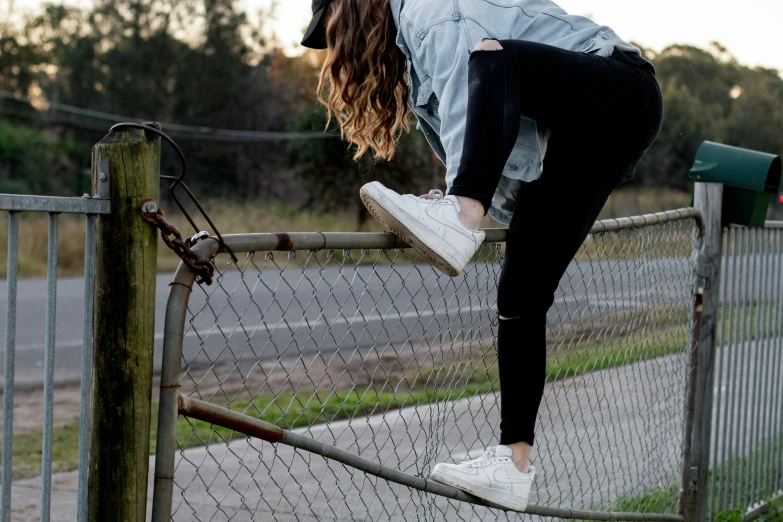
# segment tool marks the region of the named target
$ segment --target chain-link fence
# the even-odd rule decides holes
[[[214,285],[189,288],[194,278],[183,266],[175,278],[167,316],[160,422],[176,424],[176,459],[167,467],[167,452],[175,447],[160,425],[156,479],[156,518],[169,489],[172,494],[172,520],[497,520],[532,518],[425,493],[360,471],[320,455],[281,444],[273,444],[205,422],[176,416],[176,393],[232,410],[414,477],[427,477],[435,463],[474,457],[497,442],[499,415],[496,350],[496,285],[503,254],[503,231],[494,231],[464,274],[454,279],[441,274],[410,249],[393,248],[396,241],[384,234],[261,234],[225,237],[234,252],[249,252],[236,265],[220,255]],[[562,280],[547,321],[548,382],[539,415],[533,461],[539,471],[530,501],[533,512],[541,506],[608,512],[673,514],[677,512],[693,286],[693,262],[699,236],[695,210],[687,209],[662,214],[597,223]]]
[[[713,409],[713,439],[711,461],[710,500],[711,520],[727,516],[726,512],[733,512],[740,516],[754,516],[762,514],[771,501],[780,496],[783,485],[783,415],[783,294],[783,225],[770,223],[767,228],[750,228],[732,227],[724,230],[718,335],[716,346],[715,393]]]

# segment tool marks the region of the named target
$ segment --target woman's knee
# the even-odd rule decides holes
[[[492,51],[503,50],[502,46],[498,40],[490,39],[484,39],[477,44],[472,51]]]
[[[497,298],[497,310],[500,320],[511,320],[523,317],[533,317],[546,314],[554,302],[554,291],[529,280],[532,274],[518,274],[523,281],[518,281],[514,284],[507,279],[498,285]]]

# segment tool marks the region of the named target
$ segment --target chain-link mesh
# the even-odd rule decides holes
[[[413,250],[353,250],[248,253],[237,265],[219,257],[215,284],[193,289],[184,341],[181,393],[271,422],[408,474],[426,477],[437,462],[463,460],[497,444],[499,413],[496,349],[496,284],[502,258],[502,244],[485,245],[463,275],[451,279],[422,261]],[[530,504],[581,509],[674,513],[679,483],[696,226],[691,219],[589,236],[564,276],[548,317],[548,383],[539,413],[533,461],[538,470]],[[173,520],[498,520],[532,518],[439,498],[373,477],[317,455],[245,437],[226,429],[179,417]]]
[[[713,408],[713,440],[711,452],[710,520],[727,519],[727,512],[736,512],[741,516],[754,511],[761,513],[771,501],[779,498],[783,492],[783,383],[783,241],[783,228],[747,228],[733,227],[724,231],[716,348],[715,393]]]

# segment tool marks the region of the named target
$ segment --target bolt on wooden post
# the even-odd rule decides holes
[[[89,520],[144,521],[146,517],[154,337],[156,278],[157,230],[141,216],[142,201],[159,198],[160,156],[160,138],[139,128],[126,128],[109,133],[93,149],[93,194],[98,194],[108,186],[108,196],[111,201],[111,214],[98,218],[96,262],[92,420],[88,497]]]

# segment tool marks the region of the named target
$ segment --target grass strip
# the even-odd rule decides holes
[[[738,498],[737,502],[743,506],[752,506],[762,502],[768,503],[767,511],[755,520],[762,522],[783,522],[783,501],[778,494],[778,487],[783,481],[783,469],[779,468],[780,456],[783,451],[783,434],[770,440],[762,442],[746,456],[735,456],[710,471],[707,481],[709,489],[708,508],[712,508],[716,491],[720,492],[721,498]],[[609,506],[608,511],[668,514],[676,514],[679,498],[679,484],[671,484],[640,493],[621,496]],[[747,508],[733,508],[735,509],[718,511],[714,516],[714,522],[742,522],[748,510]],[[760,463],[761,467],[752,474],[749,472],[751,463]],[[760,476],[765,477],[765,484],[759,484],[754,479]],[[767,459],[759,459],[763,455]],[[715,487],[713,491],[713,475]]]
[[[40,476],[42,467],[42,446],[43,434],[41,429],[14,436],[12,450],[12,474],[14,478],[26,478]],[[53,429],[52,458],[52,472],[76,470],[78,466],[79,422],[78,417],[69,423],[61,426],[57,426]]]

